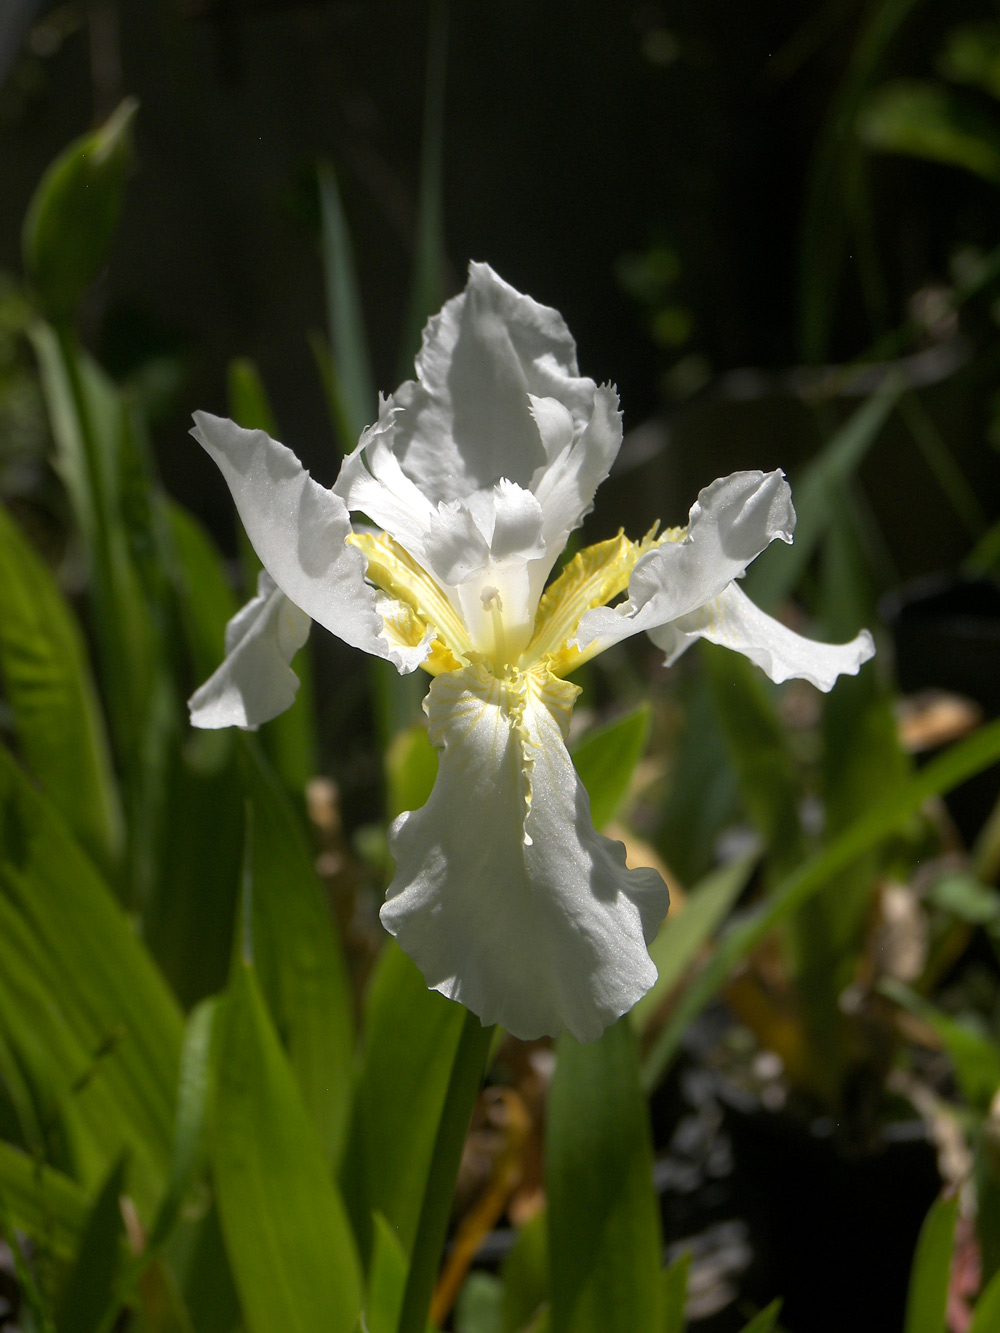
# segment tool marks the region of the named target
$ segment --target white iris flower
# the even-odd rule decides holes
[[[736,586],[748,565],[775,537],[790,543],[795,515],[782,473],[740,472],[702,490],[685,526],[633,541],[621,534],[580,552],[545,586],[572,530],[582,522],[621,445],[617,391],[578,375],[574,343],[559,313],[516,292],[484,264],[471,264],[466,289],[428,323],[412,380],[387,399],[329,491],[312,480],[289,450],[266,435],[199,412],[193,434],[220,466],[263,567],[256,596],[227,626],[225,662],[191,700],[192,721],[200,727],[255,726],[290,706],[298,683],[289,665],[313,619],[351,645],[390,660],[402,673],[421,667],[433,677],[425,702],[431,740],[440,751],[437,781],[425,807],[402,815],[390,830],[395,872],[380,918],[436,989],[524,1039],[569,1030],[581,1041],[595,1038],[649,989],[657,974],[646,949],[668,908],[668,891],[655,870],[626,868],[624,847],[598,834],[564,741],[577,688],[566,675],[611,644],[645,630],[672,662],[699,636],[743,652],[777,682],[799,676],[828,691],[840,673],[854,674],[874,650],[867,631],[840,647],[805,640],[758,610]],[[376,525],[352,527],[352,510]]]

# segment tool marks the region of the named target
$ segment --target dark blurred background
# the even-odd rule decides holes
[[[378,388],[390,391],[400,379],[400,339],[410,286],[425,101],[443,95],[444,297],[460,287],[468,258],[487,259],[510,283],[561,310],[578,341],[583,372],[618,383],[631,438],[608,498],[603,530],[620,521],[637,531],[655,516],[681,521],[698,487],[736,466],[785,467],[792,476],[879,377],[832,384],[801,367],[900,359],[979,512],[960,514],[905,424],[891,422],[863,471],[876,515],[887,583],[959,561],[997,511],[993,400],[999,345],[989,282],[955,314],[956,265],[980,263],[998,241],[998,181],[978,162],[927,162],[866,130],[883,87],[901,76],[945,86],[940,61],[956,29],[996,27],[996,6],[959,0],[834,0],[747,5],[730,0],[579,0],[575,3],[355,0],[0,0],[0,159],[3,163],[0,269],[18,279],[21,218],[42,171],[59,150],[130,95],[138,97],[137,162],[109,269],[90,296],[83,334],[112,373],[143,383],[166,484],[218,528],[231,528],[226,489],[185,435],[192,408],[226,411],[225,364],[236,354],[255,359],[270,392],[282,435],[326,482],[337,469],[329,421],[306,336],[325,322],[314,168],[324,158],[336,170],[352,234]],[[961,89],[962,109],[1000,149],[995,100],[983,85]],[[443,75],[427,73],[433,23],[446,27]]]

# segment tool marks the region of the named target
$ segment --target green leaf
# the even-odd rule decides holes
[[[88,286],[94,281],[105,264],[122,205],[127,175],[132,162],[131,123],[139,104],[132,98],[125,99],[102,126],[71,143],[46,171],[30,203],[23,230],[24,263],[48,314],[54,319],[68,319]]]
[[[0,669],[6,697],[15,714],[18,744],[25,762],[84,847],[107,872],[113,869],[121,852],[123,836],[122,816],[101,714],[91,678],[82,636],[56,583],[6,512],[0,507]]]
[[[861,139],[868,147],[879,151],[904,154],[967,170],[994,184],[1000,183],[1000,126],[994,118],[984,114],[974,105],[940,84],[900,78],[879,88],[861,112],[858,126]]]
[[[237,606],[221,559],[205,527],[182,507],[168,500],[165,509],[171,548],[171,576],[178,598],[181,623],[194,676],[199,682],[209,676],[220,664],[224,650],[224,635],[227,622],[235,614]]]
[[[95,1185],[124,1153],[129,1153],[131,1190],[141,1216],[148,1219],[164,1182],[171,1141],[175,1077],[180,1047],[181,1021],[178,1009],[125,916],[90,861],[76,845],[54,808],[21,774],[7,753],[0,749],[0,1025],[15,1037],[36,1082],[57,1093],[77,1158],[77,1174],[85,1184]]]
[[[419,809],[429,799],[438,770],[437,754],[429,739],[427,727],[420,723],[398,731],[386,752],[385,763],[387,794],[387,813],[390,820],[404,811]]]
[[[39,322],[30,329],[57,450],[56,462],[71,501],[91,565],[91,604],[103,692],[122,766],[137,763],[139,752],[149,744],[149,711],[157,696],[157,680],[163,670],[163,654],[153,613],[158,599],[141,579],[137,551],[145,551],[144,567],[154,581],[162,578],[161,565],[152,558],[155,535],[151,531],[149,479],[141,475],[142,461],[128,407],[114,386],[65,328],[58,332]]]
[[[326,1157],[270,1020],[251,967],[238,960],[218,1022],[220,1028],[215,1060],[217,1090],[211,1161],[226,1246],[249,1333],[317,1333],[354,1333],[361,1308],[360,1276],[354,1244],[341,1201],[328,1175]]]
[[[95,1333],[107,1327],[120,1304],[114,1293],[124,1229],[119,1200],[125,1192],[125,1164],[124,1159],[113,1168],[95,1202],[85,1227],[77,1254],[61,1288],[55,1310],[55,1322],[59,1333]]]
[[[373,1235],[372,1254],[369,1270],[365,1318],[368,1333],[395,1333],[397,1326],[405,1290],[408,1266],[408,1259],[392,1229],[380,1212],[373,1216]]]
[[[400,350],[400,379],[410,378],[414,358],[420,346],[421,332],[427,320],[439,307],[442,299],[445,249],[444,233],[443,174],[448,22],[448,0],[433,0],[430,4],[421,149],[420,174],[414,267],[409,305]]]
[[[251,743],[241,746],[241,773],[252,813],[249,829],[251,847],[253,956],[260,984],[298,1082],[300,1092],[330,1160],[340,1157],[350,1112],[354,1056],[352,1001],[346,966],[327,898],[299,819],[285,794]]]
[[[658,972],[657,981],[630,1012],[630,1020],[637,1031],[643,1031],[681,980],[748,882],[758,858],[754,855],[739,858],[722,866],[703,879],[689,894],[682,907],[672,908],[649,949]]]
[[[940,71],[949,79],[978,87],[1000,100],[1000,31],[994,21],[976,25],[965,25],[953,29],[948,33],[944,52],[939,62]]]
[[[220,1001],[215,997],[204,1001],[194,1009],[188,1019],[181,1052],[177,1097],[177,1111],[169,1182],[146,1247],[151,1251],[161,1245],[174,1226],[181,1204],[199,1169],[203,1165],[208,1151],[206,1130],[212,1086],[211,1052],[214,1027]]]
[[[501,1274],[504,1288],[504,1333],[520,1333],[524,1330],[535,1327],[541,1312],[548,1309],[550,1287],[549,1274],[548,1218],[544,1210],[535,1214],[519,1231],[513,1246],[503,1263]]]
[[[946,1333],[946,1310],[954,1240],[954,1231],[958,1212],[959,1200],[957,1195],[950,1198],[940,1197],[932,1205],[922,1226],[918,1240],[909,1283],[904,1333]]]
[[[619,719],[587,733],[573,749],[573,762],[590,798],[592,819],[595,827],[600,830],[615,818],[625,801],[634,772],[646,749],[651,727],[651,709],[644,704]]]
[[[503,1286],[498,1278],[489,1273],[473,1270],[467,1277],[457,1300],[454,1318],[455,1333],[504,1333],[503,1322]]]
[[[0,1199],[13,1227],[29,1236],[43,1251],[60,1259],[68,1259],[77,1251],[86,1223],[88,1204],[86,1192],[71,1178],[22,1152],[9,1144],[0,1141]]]
[[[226,731],[188,731],[186,738],[175,734],[166,748],[166,770],[156,774],[161,789],[152,792],[146,804],[156,812],[156,823],[150,814],[144,827],[150,885],[144,897],[144,934],[150,948],[185,1009],[224,987],[229,968],[243,853],[243,819],[245,802],[236,761],[237,734]],[[178,730],[185,724],[175,719]]]
[[[886,978],[879,987],[884,994],[923,1021],[935,1032],[952,1063],[956,1078],[964,1096],[970,1106],[984,1113],[988,1111],[994,1095],[1000,1086],[1000,1050],[985,1032],[948,1015],[931,1002],[898,981]]]
[[[1000,1273],[996,1273],[990,1280],[976,1302],[971,1322],[966,1333],[994,1333],[1000,1325]]]
[[[783,602],[798,585],[804,571],[838,511],[844,488],[876,440],[905,387],[903,379],[890,376],[879,391],[864,401],[824,445],[818,455],[796,476],[793,489],[796,515],[795,539],[791,549],[779,542],[781,550],[766,551],[753,563],[745,581],[745,591],[763,609],[772,610]]]
[[[661,1320],[659,1333],[684,1333],[688,1280],[692,1256],[690,1249],[684,1249],[660,1275]]]
[[[944,874],[934,882],[929,891],[929,900],[943,910],[972,925],[991,926],[1000,919],[1000,892],[995,887],[986,885],[973,875],[958,870]]]
[[[780,1299],[776,1299],[751,1320],[743,1329],[741,1333],[771,1333],[775,1327],[782,1303]]]
[[[331,357],[339,396],[336,426],[344,453],[352,449],[363,429],[374,420],[377,413],[377,400],[368,352],[355,265],[348,228],[334,171],[328,162],[319,167],[322,248]]]
[[[384,946],[369,985],[365,1007],[361,1066],[355,1092],[349,1140],[342,1167],[343,1188],[363,1256],[371,1252],[371,1214],[381,1212],[408,1256],[416,1237],[434,1146],[466,1010],[428,988],[417,968],[392,940]]]
[[[702,660],[740,784],[744,807],[763,837],[769,866],[775,876],[789,871],[803,858],[804,841],[798,814],[800,784],[784,733],[760,672],[742,655],[710,643],[700,644]]]
[[[439,1122],[436,1128],[416,1232],[413,1242],[405,1291],[398,1326],[398,1333],[425,1333],[435,1281],[440,1270],[448,1221],[451,1214],[458,1171],[474,1105],[480,1089],[494,1031],[492,1027],[483,1027],[476,1016],[462,1008],[463,1022],[450,1071]]]
[[[659,1278],[661,1243],[658,1209],[652,1181],[652,1154],[646,1104],[639,1087],[636,1041],[627,1020],[619,1020],[596,1042],[582,1045],[566,1034],[558,1040],[556,1070],[550,1091],[546,1148],[546,1184],[549,1206],[553,1333],[628,1333],[657,1327],[660,1305]]]
[[[941,795],[1000,759],[1000,722],[994,722],[950,749],[904,783],[884,794],[883,803],[861,818],[776,887],[755,913],[724,936],[711,960],[684,993],[668,1024],[663,1028],[643,1066],[643,1085],[648,1091],[655,1087],[677,1050],[685,1028],[718,991],[734,967],[775,927],[825,886],[836,874],[892,833],[930,798]]]

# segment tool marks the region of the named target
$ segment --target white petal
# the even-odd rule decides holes
[[[420,546],[436,506],[403,471],[391,447],[399,411],[382,400],[379,421],[364,431],[356,448],[344,461],[333,489],[351,511],[362,511],[378,526],[389,533],[418,559]]]
[[[345,542],[351,530],[349,513],[342,499],[314,482],[292,453],[261,430],[245,431],[230,421],[198,411],[192,433],[219,466],[229,486],[252,545],[275,583],[303,612],[349,644],[378,656],[389,657],[401,671],[414,669],[421,659],[414,653],[402,654],[382,637],[374,590],[364,581],[366,562],[360,551]]]
[[[864,629],[849,643],[833,645],[805,639],[763,612],[735,585],[730,585],[722,594],[697,611],[669,625],[650,631],[650,638],[667,653],[667,665],[672,664],[695,638],[704,638],[742,653],[763,670],[774,681],[779,683],[792,678],[807,680],[824,692],[829,691],[841,674],[856,675],[861,665],[875,654],[871,634]]]
[[[594,382],[578,375],[574,342],[559,313],[521,294],[498,277],[488,265],[472,263],[466,288],[427,323],[416,364],[417,380],[404,383],[391,398],[392,407],[403,409],[394,420],[392,449],[407,475],[434,502],[459,498],[505,477],[528,489],[535,472],[547,459],[530,407],[529,395],[555,398],[566,407],[581,428],[591,414]]]
[[[228,622],[225,635],[226,657],[221,665],[205,684],[198,689],[189,701],[192,725],[210,729],[233,726],[253,728],[285,711],[294,700],[300,682],[288,664],[308,638],[311,619],[289,600],[264,570],[258,576],[257,595]]]
[[[688,528],[682,540],[666,541],[638,561],[629,580],[628,600],[616,608],[600,607],[583,614],[576,640],[582,648],[597,640],[603,648],[633,634],[672,622],[718,596],[733,579],[741,577],[749,563],[775,538],[790,543],[795,519],[789,487],[781,472],[746,471],[716,481],[702,491],[690,512]]]
[[[564,682],[550,680],[547,701],[530,689],[519,715],[510,689],[481,668],[436,677],[426,703],[432,741],[441,748],[439,773],[430,800],[421,810],[400,816],[390,836],[397,869],[381,914],[383,923],[420,967],[429,985],[472,1009],[486,1023],[498,1023],[524,1039],[570,1030],[579,1040],[592,1040],[648,990],[657,975],[646,948],[668,907],[668,891],[655,871],[626,869],[624,847],[597,834],[590,820],[589,802],[565,748],[562,727],[549,706],[565,718],[576,690]]]
[[[562,549],[570,532],[577,527],[592,507],[596,489],[607,476],[621,446],[622,426],[617,393],[609,384],[595,390],[585,426],[575,438],[557,447],[565,438],[565,419],[557,416],[549,400],[533,400],[533,411],[549,456],[545,465],[539,469],[532,481],[532,489],[541,504],[544,514],[543,534],[553,562]]]

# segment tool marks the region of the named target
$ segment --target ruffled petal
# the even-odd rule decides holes
[[[228,622],[225,638],[226,655],[222,664],[189,700],[192,725],[209,729],[236,726],[253,729],[291,707],[300,683],[288,664],[308,638],[311,619],[289,600],[264,570],[258,576],[257,595]]]
[[[849,643],[834,645],[813,641],[796,633],[762,611],[735,585],[730,585],[719,596],[696,611],[650,633],[650,638],[667,653],[666,664],[670,666],[695,639],[703,638],[741,653],[757,665],[774,681],[779,683],[792,678],[807,680],[826,693],[841,674],[856,675],[861,665],[875,654],[871,633],[864,629]]]
[[[646,949],[668,907],[668,893],[660,876],[650,869],[626,869],[624,847],[597,834],[591,822],[588,799],[564,745],[564,729],[576,688],[562,681],[504,683],[479,668],[436,677],[426,702],[432,741],[441,749],[439,773],[431,797],[422,809],[402,815],[390,833],[396,872],[381,913],[383,923],[422,970],[429,985],[472,1009],[486,1023],[499,1023],[524,1040],[569,1029],[580,1040],[594,1039],[648,990],[657,974]]]
[[[572,438],[566,439],[567,412],[557,413],[551,400],[533,400],[532,409],[547,450],[548,460],[535,474],[531,487],[544,512],[543,535],[550,557],[549,568],[563,548],[568,537],[591,509],[597,488],[606,478],[621,446],[622,424],[617,393],[611,385],[604,385],[595,390],[585,426]]]
[[[192,433],[219,466],[229,486],[248,535],[264,567],[287,597],[311,618],[348,643],[380,657],[389,657],[401,672],[412,670],[423,660],[416,649],[404,654],[382,636],[374,589],[365,582],[366,561],[360,551],[345,542],[351,531],[349,512],[341,498],[318,485],[302,467],[292,452],[260,430],[246,431],[230,421],[198,411]]]
[[[750,563],[775,538],[791,543],[795,519],[789,486],[780,470],[765,474],[758,471],[738,472],[703,489],[691,510],[687,529],[675,539],[673,534],[637,562],[629,580],[627,601],[618,606],[596,608],[583,614],[575,639],[581,649],[597,644],[600,650],[635,633],[673,622],[718,596],[734,578],[741,577]]]
[[[579,376],[574,342],[560,314],[521,294],[498,277],[488,265],[472,263],[466,288],[428,322],[416,363],[417,379],[401,386],[389,400],[393,408],[402,409],[393,421],[392,449],[407,474],[434,503],[460,498],[506,477],[527,489],[537,468],[546,462],[545,450],[530,409],[529,394],[562,402],[580,428],[590,418],[594,381]]]

